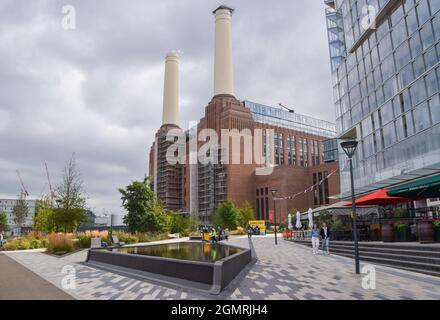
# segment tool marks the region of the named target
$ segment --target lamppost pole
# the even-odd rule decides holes
[[[360,274],[359,251],[358,241],[357,222],[356,208],[355,199],[354,182],[353,171],[352,159],[356,150],[358,143],[357,141],[347,141],[340,144],[349,159],[350,167],[350,171],[351,193],[352,206],[353,224],[353,237],[354,241],[355,259],[355,266],[356,274]]]
[[[275,195],[277,191],[276,189],[272,189],[271,191],[273,200],[273,205],[274,211],[273,209],[274,215],[274,221],[275,229],[274,227],[275,237],[275,245],[277,245],[277,227],[276,212],[276,208]]]

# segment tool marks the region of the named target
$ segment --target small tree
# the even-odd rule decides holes
[[[189,224],[189,219],[187,219],[178,214],[174,213],[170,213],[172,214],[171,219],[171,225],[170,232],[173,233],[177,233],[186,234],[188,230]]]
[[[224,202],[219,206],[214,214],[213,219],[213,223],[214,227],[216,227],[220,226],[223,228],[228,228],[234,231],[237,227],[237,219],[238,211],[233,202],[229,200],[228,200]]]
[[[38,231],[49,232],[56,231],[55,214],[51,198],[47,196],[37,200],[36,207],[36,213],[34,217],[34,229]]]
[[[17,200],[17,201],[13,209],[13,212],[14,222],[16,225],[21,226],[25,221],[25,220],[29,213],[29,209],[25,199],[21,197]]]
[[[248,222],[255,219],[254,209],[250,203],[246,201],[242,206],[237,208],[237,225],[243,228],[245,228],[248,224]]]
[[[124,217],[123,221],[127,225],[130,232],[144,232],[148,231],[153,232],[163,232],[167,226],[168,218],[166,213],[157,199],[156,195],[149,186],[151,178],[147,177],[142,181],[134,181],[124,189],[121,188],[117,190],[121,193],[122,207],[128,212]]]
[[[76,164],[75,155],[73,153],[63,170],[62,182],[56,187],[59,206],[57,209],[53,209],[55,213],[54,218],[57,229],[63,228],[65,232],[72,231],[81,223],[87,219],[85,212],[86,202],[86,197],[79,169]]]
[[[0,212],[0,232],[4,232],[8,230],[8,226],[6,213],[2,212]]]

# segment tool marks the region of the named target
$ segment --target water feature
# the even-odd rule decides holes
[[[123,247],[114,249],[111,251],[122,253],[142,255],[183,260],[206,262],[213,263],[222,259],[243,251],[242,249],[218,244],[213,244],[197,242],[181,242],[179,243],[173,243],[145,246]]]

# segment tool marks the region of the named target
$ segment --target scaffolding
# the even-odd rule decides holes
[[[226,167],[221,162],[221,151],[219,148],[218,153],[218,159],[217,163],[213,163],[203,164],[199,163],[198,168],[198,189],[199,211],[200,220],[204,223],[208,223],[212,222],[212,216],[217,207],[227,199],[227,180]]]
[[[169,148],[177,142],[171,141],[167,141],[167,131],[163,130],[159,130],[157,137],[157,175],[156,179],[157,195],[158,199],[162,202],[166,210],[176,211],[181,211],[183,206],[182,188],[183,180],[183,164],[170,164],[167,158],[167,153]]]

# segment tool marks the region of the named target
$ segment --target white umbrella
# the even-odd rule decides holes
[[[297,211],[296,216],[296,225],[295,225],[297,229],[301,229],[302,226],[301,221],[301,215],[299,211]]]
[[[291,230],[292,230],[292,216],[289,212],[288,217],[288,229]]]
[[[311,208],[309,208],[308,213],[308,219],[309,225],[309,229],[312,229],[313,227],[313,212]]]

